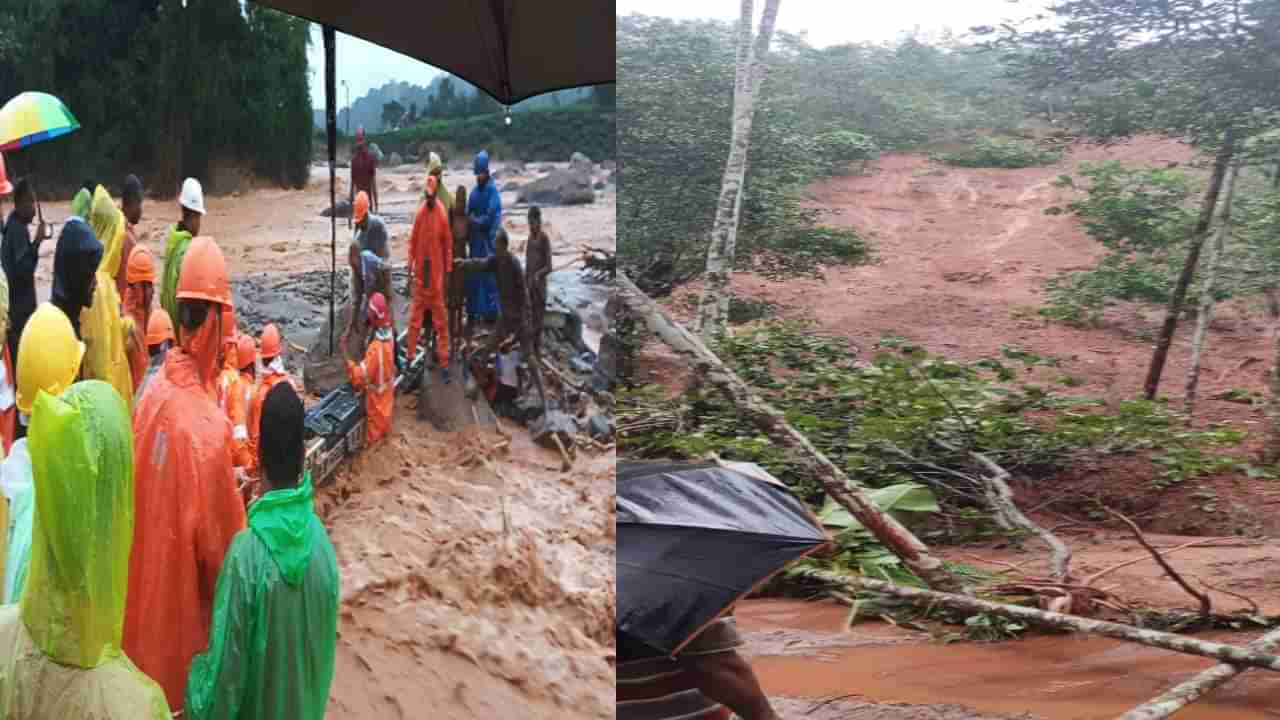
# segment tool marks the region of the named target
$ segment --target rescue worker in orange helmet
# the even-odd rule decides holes
[[[424,315],[429,311],[436,334],[436,361],[447,383],[449,376],[449,331],[446,307],[446,277],[453,264],[453,241],[449,218],[443,203],[438,200],[439,182],[435,174],[427,177],[427,193],[425,203],[418,209],[409,244],[409,270],[413,299],[405,347],[409,358],[416,357],[418,339],[424,323]]]
[[[278,327],[272,323],[264,327],[259,344],[259,354],[264,372],[254,395],[249,414],[250,471],[256,473],[259,454],[258,445],[262,408],[267,395],[276,384],[283,381],[289,381],[300,396],[304,393],[301,386],[291,378],[285,369],[282,356],[283,343]]]
[[[374,331],[362,362],[357,364],[347,360],[348,376],[354,388],[365,393],[367,432],[367,443],[371,446],[390,432],[394,407],[396,369],[394,359],[394,347],[390,322],[390,313],[385,297],[380,293],[374,293],[369,300],[368,321]]]
[[[146,339],[151,317],[156,275],[153,254],[149,248],[141,244],[135,244],[128,258],[124,276],[125,284],[122,300],[125,314],[133,320],[127,351],[135,394],[141,385],[149,364],[148,344]]]
[[[135,411],[138,402],[163,363],[168,351],[176,341],[171,320],[167,312],[162,307],[156,307],[151,313],[148,321],[145,339],[149,360],[146,371],[135,392],[134,405]]]
[[[231,388],[239,377],[240,364],[237,357],[238,339],[234,311],[231,306],[223,306],[222,313],[222,330],[223,334],[222,351],[224,362],[218,377],[216,389],[216,398],[220,408],[230,417],[228,407],[228,400]]]
[[[134,412],[135,530],[131,556],[124,633],[124,649],[142,671],[160,683],[171,707],[181,707],[191,658],[207,646],[216,586],[224,555],[235,534],[246,527],[245,508],[233,476],[231,424],[215,403],[213,392],[221,362],[222,308],[232,304],[225,257],[211,237],[196,237],[185,252],[175,295],[178,311],[179,345],[171,351]]]
[[[253,465],[250,456],[250,440],[248,426],[248,416],[254,398],[257,351],[253,337],[240,333],[237,338],[236,362],[239,366],[236,377],[229,389],[226,400],[226,411],[233,430],[232,457],[234,467],[247,469]]]

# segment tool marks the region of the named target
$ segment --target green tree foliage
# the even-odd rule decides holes
[[[995,138],[979,138],[969,147],[960,151],[936,155],[935,159],[952,166],[978,168],[1000,168],[1013,169],[1048,165],[1056,162],[1062,157],[1060,152],[1042,149],[1028,142]]]
[[[799,37],[776,32],[753,126],[735,263],[740,267],[783,273],[812,273],[825,263],[864,262],[869,254],[865,243],[850,230],[821,227],[817,213],[802,202],[805,185],[823,176],[856,171],[882,149],[911,149],[931,141],[981,128],[1009,128],[1020,122],[1022,110],[996,59],[948,40],[933,46],[913,39],[890,45],[849,45],[816,50]],[[730,136],[735,39],[732,23],[674,20],[635,15],[618,18],[619,131],[619,257],[646,290],[659,294],[702,273]]]
[[[595,160],[615,157],[615,114],[601,111],[587,103],[554,110],[533,110],[513,116],[513,123],[508,126],[502,113],[453,119],[434,119],[392,132],[370,136],[384,151],[415,155],[423,142],[446,145],[458,152],[468,153],[484,148],[496,151],[501,158],[511,157],[528,160],[565,162],[574,151],[580,151]]]
[[[400,121],[405,115],[405,109],[400,102],[393,100],[383,105],[381,119],[384,130],[393,130],[397,128]]]
[[[7,156],[11,173],[38,172],[42,190],[70,190],[87,176],[112,185],[129,172],[137,173],[151,189],[175,193],[183,176],[197,176],[216,192],[211,172],[215,166],[233,166],[251,170],[286,185],[301,186],[307,181],[312,139],[307,61],[308,22],[239,0],[203,0],[183,6],[182,0],[46,0],[41,2],[7,3],[0,7],[0,98],[33,89],[51,92],[64,100],[80,120],[83,129],[67,137]]]

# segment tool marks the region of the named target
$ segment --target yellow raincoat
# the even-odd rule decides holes
[[[131,422],[123,402],[109,386],[95,380],[75,384],[58,398],[40,391],[35,401],[28,438],[36,488],[36,506],[29,577],[20,604],[0,607],[0,718],[94,718],[98,720],[160,720],[169,718],[169,709],[161,687],[138,670],[121,649],[134,516]]]
[[[101,185],[95,191],[90,215],[90,223],[104,250],[96,275],[96,286],[92,305],[81,312],[81,331],[86,348],[83,364],[83,378],[101,380],[113,386],[131,408],[134,393],[132,375],[127,353],[127,343],[132,331],[133,319],[122,315],[121,300],[116,288],[115,278],[123,261],[122,254],[126,232],[124,215]]]

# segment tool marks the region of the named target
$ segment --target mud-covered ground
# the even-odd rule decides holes
[[[384,719],[427,716],[441,720],[488,717],[595,719],[613,717],[614,531],[614,454],[581,450],[571,473],[561,473],[559,454],[533,445],[522,428],[503,423],[510,445],[494,451],[504,438],[496,434],[443,434],[415,418],[416,397],[400,396],[392,436],[340,471],[333,485],[318,492],[317,502],[338,554],[343,586],[337,664],[327,717]],[[331,222],[320,214],[329,205],[328,168],[316,167],[306,190],[256,189],[236,196],[208,197],[201,232],[218,239],[233,276],[241,329],[256,332],[268,321],[280,325],[297,361],[328,316]],[[609,185],[591,206],[543,208],[558,267],[577,255],[580,244],[614,248],[614,189]],[[425,174],[421,165],[380,170],[381,209],[391,225],[393,261],[405,264],[408,235]],[[580,285],[571,267],[551,277],[552,286],[599,330],[604,295]],[[141,234],[159,259],[163,254],[162,230],[180,217],[175,199],[145,203]],[[521,258],[527,233],[524,208],[513,209],[515,193],[504,193],[504,223]],[[345,247],[351,236],[344,218],[337,221],[339,307],[346,290]],[[55,241],[43,246],[37,280],[42,299],[48,296]],[[60,222],[69,213],[69,203],[44,203],[45,218]],[[470,173],[450,171],[444,178],[450,188],[475,185]],[[496,164],[500,184],[522,179]],[[339,198],[345,197],[347,170],[340,170]],[[496,474],[478,458],[490,458]]]
[[[810,201],[835,225],[851,227],[871,238],[880,262],[858,268],[826,268],[822,278],[777,282],[747,272],[733,275],[735,293],[776,303],[783,317],[813,320],[819,330],[848,338],[869,355],[884,333],[900,335],[932,352],[967,361],[989,356],[1006,344],[1062,360],[1062,367],[1035,379],[1048,383],[1068,374],[1076,386],[1055,391],[1119,400],[1139,394],[1162,310],[1123,303],[1108,309],[1102,328],[1084,329],[1050,323],[1035,313],[1043,302],[1043,281],[1059,272],[1087,269],[1103,251],[1070,213],[1045,214],[1073,199],[1053,181],[1087,161],[1118,160],[1129,165],[1189,167],[1196,154],[1188,145],[1160,138],[1137,138],[1113,146],[1079,145],[1054,166],[1014,170],[949,168],[916,154],[886,154],[864,175],[831,179],[809,189]],[[737,611],[765,689],[781,701],[785,717],[953,718],[1012,717],[1028,712],[1038,718],[1113,718],[1208,665],[1211,661],[1095,637],[1053,635],[995,644],[942,642],[929,634],[870,621],[844,633],[845,606],[749,599]],[[1073,547],[1072,573],[1082,578],[1147,554],[1129,533],[1103,526],[1081,510],[1080,498],[1099,498],[1136,518],[1162,552],[1196,540],[1210,542],[1174,552],[1168,560],[1198,588],[1208,590],[1215,612],[1248,611],[1252,600],[1264,615],[1280,614],[1280,522],[1272,510],[1280,501],[1274,480],[1237,475],[1211,476],[1161,490],[1151,483],[1157,472],[1149,460],[1137,456],[1075,468],[1054,479],[1012,482],[1020,506]],[[1250,434],[1239,454],[1257,451],[1268,421],[1262,408],[1214,398],[1230,389],[1264,393],[1272,352],[1272,322],[1258,302],[1232,302],[1218,308],[1208,335],[1195,425],[1217,422]],[[1177,716],[1192,719],[1271,718],[1280,676],[1251,671]],[[1196,603],[1148,558],[1109,573],[1096,584],[1137,605],[1160,609],[1191,608]],[[942,556],[999,573],[1014,565],[1031,576],[1047,575],[1049,552],[1036,540],[1002,541],[938,548]],[[676,392],[684,386],[687,372],[670,352],[653,342],[643,350],[639,371]],[[1179,402],[1189,355],[1191,323],[1182,322],[1165,369],[1162,393]],[[1263,631],[1198,635],[1243,644]],[[666,302],[680,316],[694,285]],[[841,711],[819,703],[843,695]]]

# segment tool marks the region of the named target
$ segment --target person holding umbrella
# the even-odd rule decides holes
[[[749,664],[737,651],[744,643],[732,617],[734,604],[789,564],[825,546],[828,538],[813,514],[779,482],[758,466],[740,463],[685,463],[621,462],[617,469],[617,720],[671,720],[690,717],[700,720],[779,720]]]
[[[10,322],[7,334],[7,340],[12,358],[18,355],[18,342],[27,321],[36,309],[35,275],[41,243],[52,236],[51,229],[42,220],[38,223],[35,238],[30,235],[29,226],[37,217],[35,191],[27,177],[19,180],[14,189],[14,208],[3,225],[3,236],[0,240],[0,262],[9,285]]]

